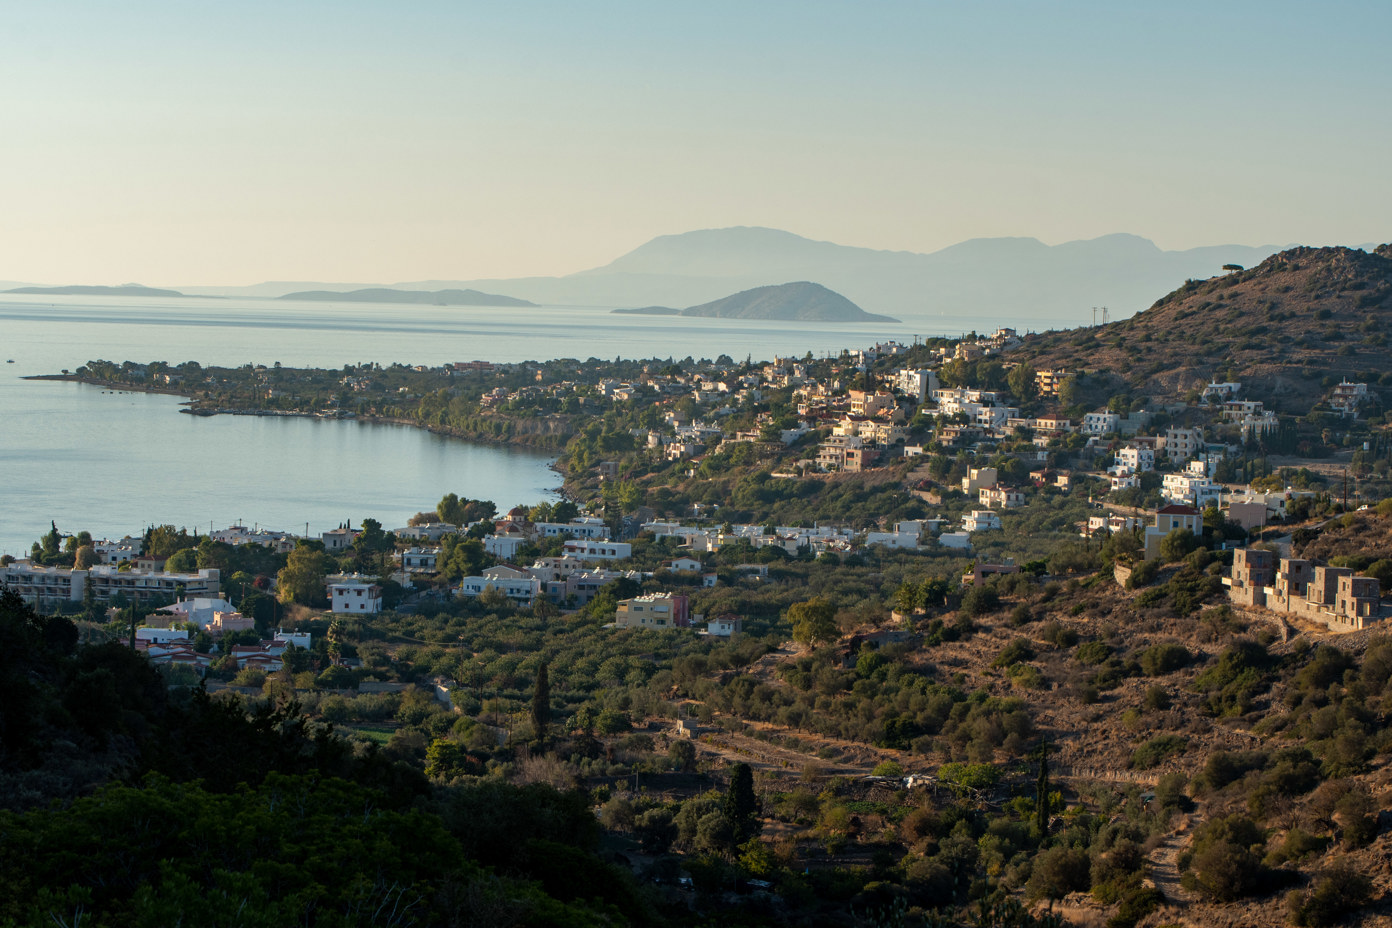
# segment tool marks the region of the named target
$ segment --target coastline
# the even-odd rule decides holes
[[[30,380],[74,382],[119,392],[136,392],[184,397],[185,401],[179,413],[200,416],[230,415],[267,417],[289,417],[361,422],[367,424],[403,426],[422,430],[434,435],[475,444],[489,445],[497,447],[516,447],[555,454],[555,458],[548,464],[548,468],[562,476],[563,484],[557,491],[564,497],[569,498],[564,482],[570,476],[559,460],[564,443],[558,448],[527,440],[525,436],[504,438],[488,435],[476,435],[446,427],[422,423],[402,417],[343,415],[329,415],[300,411],[223,407],[211,409],[194,408],[193,404],[199,401],[192,393],[177,387],[112,382],[74,374],[41,374],[26,376],[20,379]]]
[[[81,383],[119,392],[136,392],[180,396],[192,401],[194,397],[186,391],[170,386],[163,387],[122,383],[115,383],[94,378],[71,374],[40,374],[24,376],[18,379],[34,381],[56,381]]]

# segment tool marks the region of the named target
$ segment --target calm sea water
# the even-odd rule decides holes
[[[821,354],[884,340],[1010,325],[1011,321],[926,317],[906,325],[769,324],[761,322],[621,315],[590,307],[487,308],[318,303],[240,299],[0,296],[0,553],[22,554],[55,521],[60,529],[116,538],[163,522],[205,531],[239,520],[288,531],[321,531],[369,516],[395,528],[448,492],[493,500],[502,508],[549,498],[560,482],[544,454],[445,439],[405,427],[304,419],[181,415],[178,397],[112,392],[80,384],[21,380],[24,375],[59,372],[95,359],[233,366],[248,363],[333,367],[359,362],[430,364],[476,359],[504,362],[561,358],[731,357]]]

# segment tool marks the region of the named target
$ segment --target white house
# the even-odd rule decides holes
[[[938,543],[943,547],[956,550],[971,550],[970,535],[966,532],[953,532],[951,533],[942,533],[937,538]]]
[[[1081,430],[1084,434],[1093,435],[1105,435],[1119,431],[1121,418],[1118,414],[1103,410],[1084,414]]]
[[[1217,505],[1221,499],[1222,486],[1213,482],[1211,478],[1187,472],[1176,474],[1164,474],[1162,495],[1167,502],[1191,505],[1201,509],[1211,505]]]
[[[732,614],[727,614],[710,620],[707,624],[706,633],[713,636],[730,637],[742,633],[742,618]]]
[[[372,614],[381,612],[382,608],[381,587],[373,583],[357,579],[343,579],[330,582],[328,586],[332,613]]]
[[[521,604],[530,604],[542,589],[542,581],[526,571],[504,565],[500,565],[484,570],[482,576],[464,577],[459,588],[460,595],[474,597],[481,595],[486,589],[492,589]]]
[[[439,548],[431,548],[413,547],[400,554],[402,566],[406,571],[433,571],[437,569]]]
[[[1155,453],[1152,447],[1128,443],[1119,449],[1115,455],[1115,472],[1120,473],[1125,472],[1137,474],[1153,470],[1155,465]]]
[[[929,369],[901,369],[896,376],[896,386],[902,393],[914,397],[917,402],[921,404],[927,401],[932,395],[933,391],[940,389],[940,385],[934,371]]]
[[[136,628],[136,642],[145,642],[159,644],[177,640],[188,640],[189,634],[186,628],[175,629],[171,628],[158,628],[146,626]]]
[[[403,527],[393,531],[398,538],[412,540],[437,542],[446,535],[455,534],[459,531],[459,526],[442,522],[430,522],[419,525]]]
[[[924,529],[923,523],[918,521],[904,521],[895,524],[892,532],[867,532],[865,539],[865,545],[879,545],[892,549],[906,549],[913,550],[918,548],[921,534]]]
[[[118,564],[129,561],[140,555],[143,550],[143,540],[127,536],[119,541],[102,540],[94,543],[94,550],[100,562],[106,564]]]
[[[1002,530],[1002,525],[1000,516],[992,510],[973,510],[963,517],[962,524],[963,531],[970,533],[979,531]]]
[[[568,535],[575,538],[592,539],[607,539],[610,533],[607,525],[602,519],[591,517],[578,517],[566,523],[557,523],[541,522],[535,523],[535,528],[543,537],[553,537]]]
[[[1203,446],[1204,440],[1202,429],[1196,428],[1185,428],[1171,427],[1166,430],[1164,444],[1164,451],[1168,460],[1173,463],[1180,463],[1185,462],[1194,457]]]
[[[235,607],[228,601],[221,598],[195,597],[180,601],[162,608],[158,612],[171,614],[178,621],[182,623],[192,622],[205,629],[212,624],[217,613],[222,612],[230,613],[235,612]]]
[[[331,553],[345,550],[352,545],[358,533],[349,528],[339,528],[321,533],[321,537],[325,551]]]
[[[511,533],[487,535],[482,542],[485,551],[501,559],[507,560],[515,557],[519,549],[530,542],[524,535]]]
[[[979,503],[987,507],[1016,508],[1025,504],[1025,495],[1022,490],[996,486],[995,487],[983,488],[979,490]]]
[[[565,542],[563,546],[563,554],[590,561],[597,560],[616,560],[625,559],[631,556],[631,544],[624,542],[604,541],[580,539],[572,539]]]

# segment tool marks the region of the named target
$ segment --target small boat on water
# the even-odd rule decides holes
[[[6,363],[11,364],[15,363],[16,362],[12,359],[7,359]]]

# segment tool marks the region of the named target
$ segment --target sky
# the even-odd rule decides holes
[[[847,245],[927,253],[973,237],[1032,236],[1050,244],[1128,231],[1172,250],[1214,244],[1352,244],[1392,240],[1392,122],[1387,105],[1392,5],[1384,0],[1309,2],[935,2],[931,0],[630,2],[275,0],[52,0],[8,6],[0,71],[0,280],[55,284],[242,285],[268,280],[378,282],[565,274],[604,264],[658,235],[739,225],[768,226]]]

